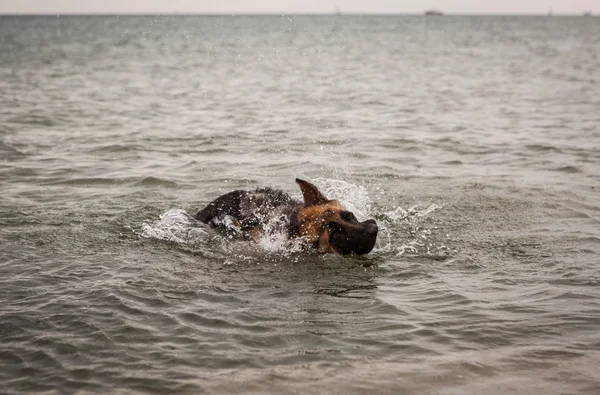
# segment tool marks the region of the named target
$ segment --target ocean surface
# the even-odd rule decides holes
[[[251,16],[52,16],[34,17],[4,16],[0,20],[0,392],[4,394],[214,394],[218,393],[447,394],[600,394],[600,17]],[[375,250],[364,257],[291,252],[282,238],[272,237],[256,245],[209,233],[188,217],[226,191],[270,186],[300,197],[295,176],[314,182],[331,198],[338,198],[360,218],[375,217],[381,230]]]

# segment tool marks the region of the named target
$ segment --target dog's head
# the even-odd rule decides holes
[[[306,237],[317,249],[318,253],[367,254],[372,250],[375,244],[378,231],[377,223],[372,218],[360,223],[356,218],[353,213],[349,211],[336,200],[328,200],[313,184],[296,178],[304,198],[304,206],[299,210],[297,218],[300,236]]]

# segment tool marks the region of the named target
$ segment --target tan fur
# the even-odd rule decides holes
[[[329,233],[327,229],[325,229],[321,234],[318,240],[317,247],[317,252],[321,254],[330,253],[334,253],[336,252],[334,247],[330,244],[329,237]]]
[[[341,221],[340,212],[347,210],[336,199],[323,204],[312,205],[301,209],[298,214],[298,220],[300,236],[306,238],[309,243],[313,244],[317,244],[318,252],[322,253],[335,252],[334,248],[329,243],[329,234],[326,225],[329,222],[336,222]]]

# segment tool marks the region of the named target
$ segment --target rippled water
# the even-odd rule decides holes
[[[600,323],[600,22],[599,18],[467,17],[239,17],[0,17],[0,382],[4,393],[280,393],[284,392],[379,393],[600,393]],[[382,228],[376,249],[366,257],[321,256],[287,251],[276,237],[256,245],[228,240],[196,227],[187,216],[221,194],[236,188],[275,187],[300,196],[293,180],[297,176],[312,180],[330,197],[338,197],[359,215],[375,217]]]

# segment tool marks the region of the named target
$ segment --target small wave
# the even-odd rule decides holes
[[[564,166],[562,167],[561,167],[554,169],[556,171],[566,173],[577,173],[581,172],[581,170],[575,166]]]
[[[263,132],[263,134],[268,135],[276,135],[289,134],[289,131],[284,129],[268,129]]]
[[[337,139],[324,139],[320,140],[316,140],[312,142],[320,146],[339,146],[343,145],[347,143],[345,140]]]
[[[536,144],[531,144],[533,145],[526,145],[525,148],[537,152],[549,152],[562,153],[563,151],[558,148],[553,146]]]
[[[125,178],[119,178],[86,177],[49,182],[44,185],[63,185],[89,187],[107,185],[121,185],[131,183],[136,186],[151,187],[162,187],[177,188],[178,184],[172,181],[153,177],[146,177],[140,180]]]
[[[157,187],[155,186],[164,187],[174,188],[178,187],[178,184],[172,181],[159,178],[151,177],[146,177],[141,180],[135,183],[135,185],[143,186],[148,187]]]
[[[451,165],[462,165],[463,163],[462,161],[458,160],[450,160],[452,161],[448,161],[442,162],[442,164]]]
[[[96,153],[104,152],[109,153],[122,152],[137,151],[142,149],[141,147],[137,145],[125,144],[110,144],[112,145],[108,145],[95,148],[89,151]]]
[[[57,123],[55,119],[46,116],[35,114],[27,114],[29,115],[14,117],[9,119],[8,122],[13,123],[31,125],[40,126],[51,127],[56,125]]]
[[[48,183],[45,185],[61,185],[84,186],[110,185],[117,185],[121,184],[126,183],[126,180],[121,179],[107,178],[79,178],[64,180],[53,182]]]
[[[11,161],[14,160],[26,158],[29,154],[23,150],[21,150],[14,146],[10,144],[0,140],[0,155],[3,159]]]
[[[208,148],[210,149],[206,149],[202,150],[196,149],[188,151],[188,153],[191,153],[199,155],[219,154],[223,154],[230,153],[230,151],[224,148]],[[181,152],[186,152],[184,151],[183,151]]]

